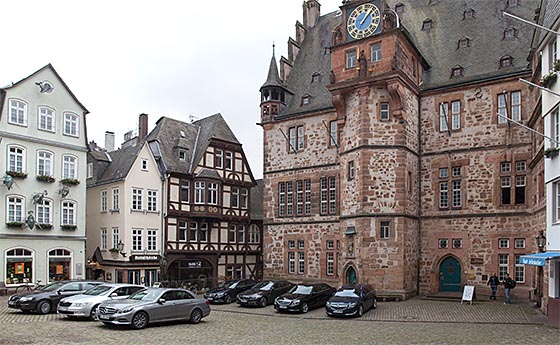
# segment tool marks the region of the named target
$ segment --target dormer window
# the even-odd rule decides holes
[[[452,68],[451,78],[455,78],[463,76],[463,74],[464,68],[461,66],[456,66]]]
[[[404,5],[403,3],[399,3],[395,5],[395,12],[399,13],[403,13],[404,11]]]
[[[424,19],[422,26],[422,30],[425,31],[429,30],[433,27],[433,23],[431,19],[426,19],[425,21]]]
[[[318,82],[321,81],[321,74],[317,72],[312,75],[312,83]]]
[[[503,56],[500,60],[500,68],[511,67],[512,67],[513,63],[513,58],[510,56]]]
[[[465,10],[463,15],[463,19],[467,19],[474,18],[475,16],[475,10],[471,8],[472,9]]]
[[[301,105],[306,105],[310,103],[311,101],[311,96],[309,95],[304,95],[303,97],[302,95]]]
[[[470,39],[466,37],[462,37],[458,42],[458,48],[456,49],[467,48],[471,46],[470,41]]]
[[[514,28],[507,28],[504,32],[503,36],[505,40],[506,39],[512,39],[516,37],[517,37],[517,30]]]
[[[178,152],[180,162],[181,161],[186,161],[187,159],[187,151],[185,150],[180,149]]]

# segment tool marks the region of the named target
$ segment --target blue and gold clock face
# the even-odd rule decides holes
[[[355,39],[361,39],[373,35],[380,24],[381,18],[381,14],[379,9],[374,3],[365,3],[355,8],[348,17],[347,24],[347,29],[350,36]]]

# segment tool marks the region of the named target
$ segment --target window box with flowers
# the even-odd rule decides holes
[[[44,223],[40,223],[36,224],[36,226],[38,229],[45,230],[49,230],[53,228],[53,226],[52,224]]]
[[[551,159],[555,157],[559,154],[560,148],[556,147],[550,147],[544,151],[544,156],[547,158],[551,158]]]
[[[68,185],[70,186],[77,185],[81,182],[77,179],[70,178],[66,178],[61,180],[60,179],[60,183],[62,183],[64,185]]]
[[[18,178],[25,179],[28,175],[27,173],[15,171],[6,171],[6,174],[13,177],[14,178]]]
[[[13,222],[7,222],[6,225],[8,228],[20,228],[22,227],[24,223],[23,222],[11,221]]]
[[[61,224],[61,229],[64,230],[76,230],[77,226],[76,225],[68,224],[63,224],[62,226]]]
[[[118,256],[119,252],[117,248],[110,248],[109,251],[110,252],[112,257],[114,258],[118,258]]]
[[[46,183],[51,183],[55,182],[56,179],[54,177],[47,175],[37,175],[36,178],[39,181],[48,182]]]
[[[549,87],[551,86],[557,81],[558,73],[560,70],[560,60],[559,60],[555,62],[551,71],[543,76],[540,81],[540,85],[544,87]]]

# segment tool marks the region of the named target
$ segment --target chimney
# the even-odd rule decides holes
[[[306,29],[314,27],[320,15],[320,4],[318,0],[305,0],[303,4],[303,25]]]
[[[115,143],[115,136],[114,132],[106,131],[105,134],[105,149],[107,152],[111,152],[114,151]]]
[[[139,121],[138,138],[138,142],[142,141],[147,135],[148,131],[148,115],[144,113],[143,113],[139,115]]]

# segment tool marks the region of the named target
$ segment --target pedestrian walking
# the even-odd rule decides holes
[[[505,290],[506,302],[505,300],[504,304],[511,304],[511,289],[513,289],[514,288],[516,284],[514,280],[510,277],[508,273],[505,273],[505,278],[503,282]]]
[[[497,288],[499,284],[499,280],[496,274],[497,273],[492,273],[492,274],[487,283],[487,285],[490,285],[491,289],[491,293],[492,291],[490,298],[492,300],[496,300],[496,296]]]

